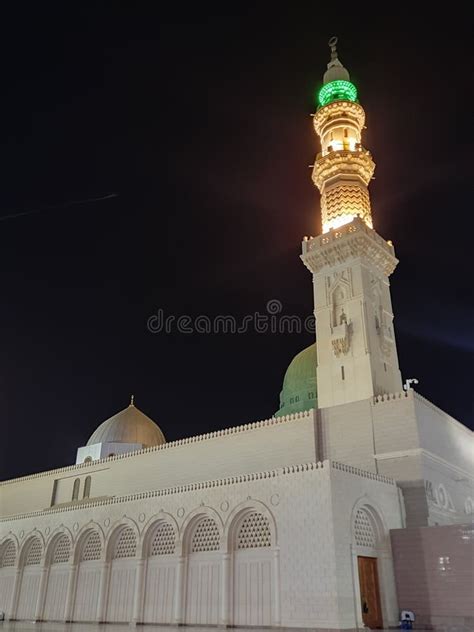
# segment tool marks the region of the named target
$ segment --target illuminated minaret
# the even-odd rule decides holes
[[[361,136],[365,121],[365,113],[358,101],[356,87],[350,80],[349,73],[339,61],[336,50],[337,38],[330,38],[331,57],[318,96],[318,108],[313,118],[315,130],[320,139],[322,152],[317,155],[313,171],[313,180],[321,193],[322,235],[314,238],[304,238],[302,260],[313,275],[316,324],[318,404],[322,408],[364,399],[384,393],[401,392],[402,386],[393,327],[393,316],[388,279],[398,263],[391,242],[386,241],[373,230],[370,199],[368,186],[375,168],[370,152],[363,147]]]

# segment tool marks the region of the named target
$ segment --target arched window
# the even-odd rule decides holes
[[[361,508],[357,510],[357,512],[354,521],[354,537],[356,545],[373,548],[377,546],[377,538],[372,521],[368,513],[365,509]]]
[[[91,463],[93,459],[92,458],[91,456],[87,456],[84,460],[84,463]]]
[[[41,542],[38,537],[34,537],[28,545],[24,564],[25,566],[38,565],[40,564],[42,553],[42,547]]]
[[[121,532],[116,542],[113,557],[115,559],[132,557],[136,555],[137,540],[136,535],[132,528],[126,526]]]
[[[92,531],[88,536],[82,548],[81,561],[89,561],[96,560],[100,559],[101,555],[101,542],[99,534],[95,531]]]
[[[72,499],[73,501],[78,500],[79,494],[80,483],[80,479],[79,478],[75,479],[73,486]]]
[[[16,548],[14,543],[12,540],[8,540],[3,546],[0,556],[0,568],[11,567],[15,565],[16,553]]]
[[[87,476],[85,479],[84,486],[83,498],[88,498],[90,497],[91,485],[91,476]]]
[[[149,554],[151,556],[166,555],[175,553],[175,532],[173,526],[169,523],[165,522],[161,522],[156,529],[153,537],[150,543]]]
[[[218,526],[213,518],[203,518],[197,525],[194,531],[191,546],[191,553],[210,551],[215,551],[219,550],[220,538]]]
[[[65,535],[59,538],[56,543],[53,554],[51,563],[54,564],[60,563],[64,563],[69,561],[70,552],[71,548],[71,543],[69,537]]]
[[[271,547],[271,532],[268,518],[261,513],[257,512],[251,512],[243,520],[240,526],[237,536],[236,549],[244,549],[266,547]]]

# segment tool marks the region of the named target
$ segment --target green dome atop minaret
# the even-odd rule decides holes
[[[327,66],[327,70],[324,75],[323,80],[323,85],[318,94],[318,107],[322,107],[336,101],[343,100],[357,102],[357,88],[350,80],[350,76],[348,71],[342,64],[338,58],[336,47],[337,41],[337,37],[332,37],[328,43],[331,49],[331,59]]]
[[[280,396],[280,408],[275,414],[277,417],[317,408],[316,358],[316,343],[313,344],[301,351],[293,358],[286,371]]]

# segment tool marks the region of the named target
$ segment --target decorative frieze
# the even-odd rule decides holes
[[[386,241],[370,228],[359,218],[354,218],[351,223],[332,230],[321,236],[304,240],[302,246],[302,253],[301,258],[306,267],[314,274],[318,273],[325,268],[331,268],[357,258],[364,260],[369,264],[374,266],[382,274],[388,276],[392,274],[396,267],[398,261],[394,254],[394,247]]]

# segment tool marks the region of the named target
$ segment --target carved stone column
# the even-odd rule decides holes
[[[67,591],[65,608],[64,613],[64,621],[67,622],[72,621],[73,617],[74,595],[76,586],[77,578],[77,565],[73,563],[70,567],[68,577],[68,584]]]
[[[109,583],[110,573],[110,562],[104,561],[102,567],[99,588],[99,594],[98,599],[96,621],[100,623],[105,621],[106,615],[106,609]]]
[[[229,595],[230,587],[230,554],[225,552],[222,556],[221,567],[221,571],[222,575],[221,580],[221,591],[222,597],[221,606],[220,623],[222,626],[226,626],[230,625],[230,593]]]
[[[41,621],[42,617],[45,597],[49,572],[49,566],[42,566],[38,594],[36,604],[34,619],[36,621]]]
[[[15,573],[14,584],[10,604],[9,612],[7,612],[7,620],[14,620],[16,617],[16,613],[17,609],[23,571],[23,568],[17,568]]]
[[[142,614],[143,601],[144,591],[143,592],[144,584],[145,559],[139,559],[137,561],[135,581],[135,588],[132,619],[132,624],[136,624],[141,622]]]
[[[174,624],[182,624],[184,621],[184,617],[183,606],[184,602],[183,598],[184,590],[184,574],[185,556],[180,555],[177,562],[175,585],[175,597],[174,620]]]
[[[273,565],[273,569],[274,581],[273,590],[274,594],[273,596],[274,600],[273,615],[273,625],[277,626],[281,625],[281,617],[280,594],[280,551],[279,547],[274,547]]]

